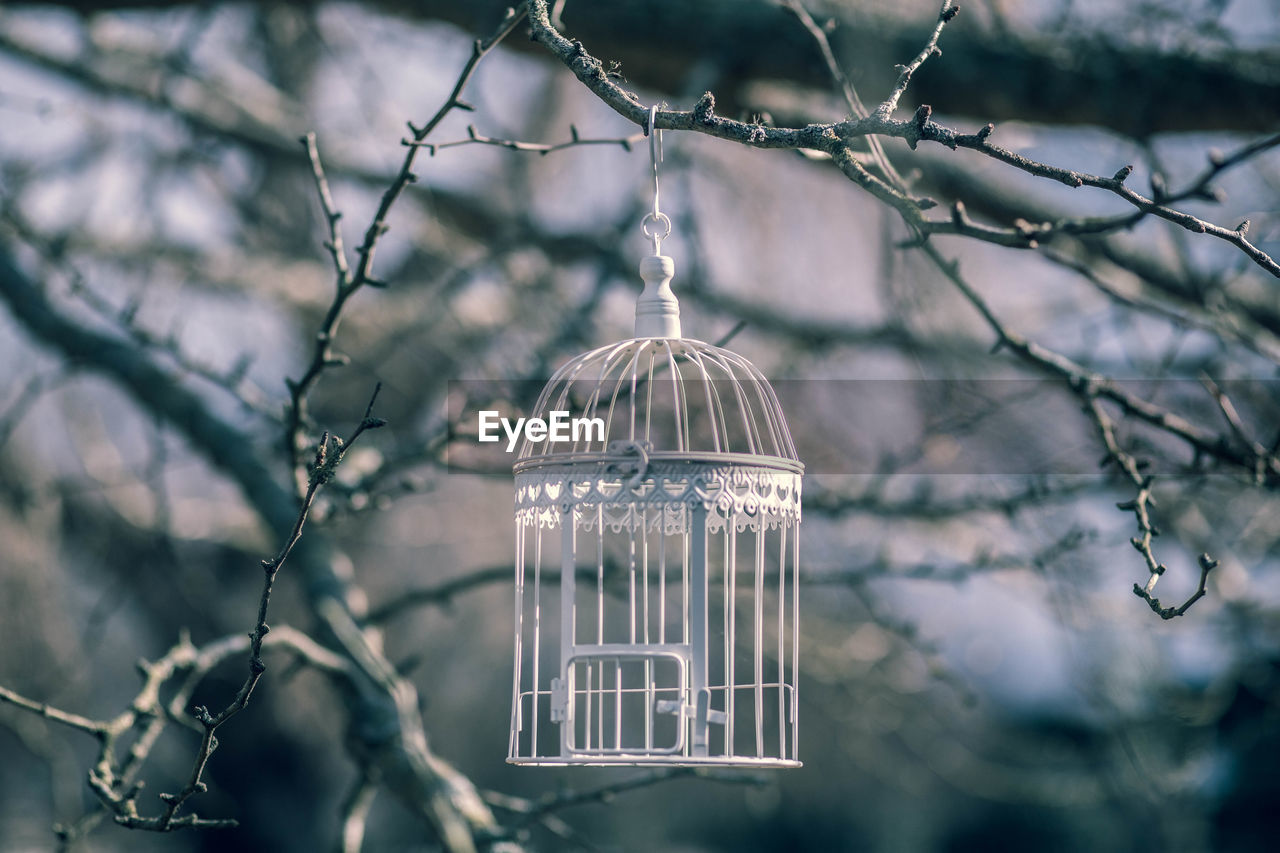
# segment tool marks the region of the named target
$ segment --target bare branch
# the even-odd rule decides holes
[[[285,536],[296,522],[299,507],[289,491],[279,485],[254,451],[252,441],[237,428],[208,409],[205,401],[158,366],[136,347],[76,323],[51,306],[43,293],[0,251],[0,296],[25,328],[66,356],[116,380],[144,409],[172,425],[238,485],[267,524]],[[356,663],[366,689],[351,691],[347,697],[353,716],[373,715],[394,721],[403,733],[391,743],[381,740],[369,746],[388,785],[432,823],[452,851],[474,851],[474,835],[494,832],[493,816],[471,795],[471,782],[428,750],[413,686],[402,680],[389,682],[384,675],[395,670],[380,652],[370,647],[359,631],[338,630],[344,613],[347,624],[352,622],[346,603],[348,581],[336,574],[321,542],[308,547],[305,538],[295,550],[294,562],[300,562],[312,608],[334,634],[342,653]],[[99,794],[112,790],[119,778],[110,769],[108,750],[94,769]]]
[[[461,95],[482,59],[516,28],[525,15],[524,4],[515,9],[509,9],[505,18],[489,37],[474,42],[471,56],[461,71],[449,96],[433,116],[421,127],[410,124],[413,143],[422,143],[454,109],[469,109],[470,105],[461,99]],[[366,232],[362,243],[358,250],[359,259],[351,284],[354,290],[371,281],[373,260],[378,242],[388,229],[387,218],[392,206],[405,188],[417,179],[412,170],[420,146],[412,143],[408,147],[399,173],[383,196]]]
[[[1099,398],[1105,397],[1119,404],[1126,413],[1134,415],[1183,439],[1197,449],[1222,458],[1228,457],[1237,464],[1246,464],[1246,458],[1237,451],[1228,450],[1218,438],[1163,409],[1133,396],[1057,354],[1044,349],[1006,328],[971,285],[960,276],[957,264],[942,257],[934,246],[926,243],[922,250],[980,313],[998,336],[997,348],[1006,347],[1033,364],[1068,379],[1099,432],[1110,461],[1114,462],[1139,491],[1134,499],[1117,505],[1120,509],[1134,512],[1140,534],[1130,541],[1142,556],[1150,575],[1145,587],[1134,584],[1135,592],[1152,604],[1155,611],[1165,619],[1180,615],[1204,594],[1204,585],[1208,571],[1218,564],[1206,554],[1201,557],[1201,590],[1180,608],[1161,609],[1151,593],[1166,567],[1157,560],[1152,548],[1152,540],[1159,532],[1152,522],[1149,510],[1154,501],[1151,491],[1153,478],[1141,472],[1142,464],[1119,446],[1112,421],[1102,408]],[[1273,456],[1269,461],[1270,470],[1280,473],[1280,461]]]
[[[1255,456],[1255,471],[1254,480],[1257,485],[1262,485],[1267,477],[1270,454],[1264,446],[1256,440],[1244,424],[1237,410],[1227,394],[1207,375],[1201,375],[1201,381],[1212,396],[1229,427],[1240,444]]]
[[[468,125],[468,138],[440,143],[430,143],[413,139],[402,139],[401,145],[426,148],[433,157],[440,150],[472,145],[484,145],[498,147],[516,151],[535,153],[542,155],[575,147],[596,145],[619,146],[628,152],[645,137],[642,133],[625,137],[605,138],[584,138],[579,136],[576,127],[570,125],[570,139],[563,142],[551,144],[536,143],[491,137],[478,133],[473,125]]]
[[[1211,148],[1208,155],[1209,165],[1202,173],[1192,180],[1186,188],[1169,196],[1165,202],[1171,203],[1190,198],[1219,202],[1223,200],[1221,194],[1210,186],[1211,182],[1223,173],[1236,166],[1244,163],[1262,153],[1280,145],[1280,132],[1245,145],[1233,152],[1225,155]]]
[[[261,658],[262,644],[270,629],[266,621],[271,595],[277,575],[298,542],[318,490],[331,479],[347,451],[364,431],[385,426],[385,421],[370,416],[380,388],[380,383],[375,389],[360,423],[347,440],[334,439],[332,445],[327,432],[322,439],[312,467],[309,486],[292,529],[281,549],[273,558],[263,561],[264,578],[256,623],[249,635],[250,643],[249,673],[235,696],[228,705],[215,715],[202,706],[196,708],[194,714],[205,730],[187,784],[176,794],[160,794],[167,805],[165,812],[156,819],[140,819],[129,824],[131,828],[152,829],[163,832],[174,828],[177,813],[189,798],[206,790],[202,777],[210,757],[217,746],[216,730],[228,720],[246,707],[257,684],[266,668]]]
[[[1110,178],[1042,163],[990,143],[986,134],[963,135],[927,120],[919,125],[915,138],[977,151],[1033,175],[1056,181],[1070,187],[1088,186],[1106,190],[1121,198],[1143,213],[1154,215],[1193,233],[1207,234],[1236,246],[1258,266],[1274,276],[1280,277],[1280,264],[1247,239],[1248,220],[1233,228],[1220,226],[1147,197],[1129,188],[1125,183],[1129,171],[1122,169]],[[908,142],[912,142],[911,135],[903,135]]]
[[[102,736],[107,730],[107,724],[61,710],[47,704],[29,699],[7,688],[0,686],[0,700],[36,714],[44,718],[93,735]]]
[[[258,415],[273,418],[278,417],[275,405],[270,405],[260,390],[246,381],[246,375],[252,364],[251,356],[241,355],[230,369],[221,369],[193,357],[183,351],[174,333],[161,334],[148,329],[137,320],[138,302],[132,298],[122,309],[113,304],[86,280],[79,268],[65,257],[64,239],[51,240],[43,238],[15,206],[0,203],[8,226],[16,232],[20,239],[38,252],[43,262],[66,277],[71,294],[97,315],[141,347],[162,354],[182,372],[199,378],[231,396],[246,409]]]
[[[235,819],[206,819],[192,813],[178,818],[167,813],[149,818],[138,814],[137,799],[141,786],[137,777],[169,722],[187,723],[185,704],[200,681],[221,662],[252,647],[249,635],[237,635],[216,640],[198,649],[184,633],[177,644],[156,661],[139,663],[144,685],[125,710],[111,719],[99,721],[50,707],[0,686],[0,699],[23,709],[95,736],[99,742],[98,760],[88,773],[88,784],[100,800],[101,809],[91,812],[71,826],[61,828],[59,834],[66,842],[83,836],[107,814],[127,828],[164,832],[186,829],[212,829],[236,827]],[[269,636],[268,645],[290,650],[303,661],[326,672],[346,678],[352,675],[350,663],[290,626],[281,626]],[[137,733],[122,761],[116,756],[116,748],[130,731]],[[161,690],[176,679],[181,681],[167,705],[161,701]],[[175,797],[161,794],[169,804]],[[196,791],[203,790],[203,784],[197,780]]]
[[[824,28],[818,25],[809,12],[801,5],[800,0],[782,0],[784,8],[795,15],[817,46],[829,73],[844,99],[851,115],[857,118],[866,118],[869,113],[848,76],[837,61]],[[883,177],[894,185],[902,186],[903,182],[886,155],[878,139],[874,136],[866,136],[867,142],[872,156]]]
[[[849,140],[874,134],[901,138],[914,148],[921,140],[977,151],[1028,173],[1074,187],[1088,186],[1105,190],[1127,201],[1141,214],[1158,216],[1194,233],[1208,234],[1237,246],[1253,262],[1271,274],[1280,277],[1280,264],[1248,240],[1246,223],[1234,228],[1219,226],[1146,197],[1124,185],[1125,169],[1110,178],[1041,163],[988,142],[993,124],[967,136],[931,120],[932,109],[924,104],[911,119],[897,120],[878,110],[867,117],[829,124],[811,124],[803,128],[780,128],[735,121],[715,114],[715,99],[708,91],[690,111],[658,110],[655,122],[660,129],[690,130],[757,148],[809,149],[830,155],[848,178],[896,209],[916,233],[958,233],[1007,246],[1035,247],[1037,234],[1020,229],[995,229],[964,224],[958,216],[948,220],[929,220],[919,212],[929,206],[867,172],[848,149]],[[529,18],[534,38],[565,64],[587,87],[616,112],[639,126],[645,126],[649,112],[634,94],[625,90],[610,78],[600,61],[589,54],[581,43],[564,38],[549,22],[545,0],[529,0]],[[1120,220],[1088,224],[1084,227],[1111,230],[1128,224]],[[940,17],[934,40],[946,21]],[[937,48],[931,41],[924,55]]]
[[[524,16],[523,6],[518,10],[510,9],[496,30],[486,39],[475,40],[470,58],[460,73],[448,98],[427,123],[420,128],[410,124],[414,144],[408,145],[401,167],[382,197],[357,251],[358,259],[354,271],[348,270],[338,228],[341,213],[334,206],[311,134],[303,138],[330,228],[330,238],[327,245],[334,260],[338,275],[334,297],[316,334],[310,362],[300,378],[286,380],[290,395],[284,445],[295,476],[295,488],[300,497],[306,492],[300,462],[307,443],[304,431],[307,421],[307,397],[326,368],[347,363],[331,349],[348,300],[365,286],[382,287],[385,283],[372,277],[372,268],[375,252],[381,238],[390,229],[387,220],[392,207],[407,187],[417,179],[413,166],[424,141],[446,116],[456,109],[466,109],[469,105],[460,97],[480,61],[519,24]]]
[[[839,518],[854,512],[888,518],[908,518],[938,521],[976,513],[995,513],[1008,516],[1033,506],[1074,500],[1096,488],[1090,483],[1079,480],[1059,484],[1035,483],[1007,494],[971,494],[949,499],[935,499],[925,495],[900,499],[887,499],[872,488],[856,495],[842,494],[819,487],[806,489],[805,507],[815,512]]]
[[[339,290],[350,286],[351,276],[344,247],[340,222],[343,214],[335,205],[319,154],[314,132],[309,132],[300,140],[306,150],[329,231],[329,239],[325,246],[330,253],[337,273]]]
[[[716,771],[703,768],[675,767],[651,771],[624,780],[581,790],[568,788],[536,798],[526,798],[490,791],[483,794],[487,802],[496,807],[523,816],[524,826],[537,821],[563,837],[568,837],[569,827],[547,822],[554,814],[565,809],[583,805],[612,802],[619,795],[682,778],[694,778],[734,785],[761,786],[770,784],[769,780],[759,775]]]
[[[480,587],[494,584],[511,582],[514,576],[511,565],[489,567],[447,580],[433,586],[406,591],[369,613],[366,620],[370,624],[382,624],[411,609],[426,605],[448,605],[459,595]]]

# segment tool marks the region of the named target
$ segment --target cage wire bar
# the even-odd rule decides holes
[[[677,303],[668,286],[674,268],[669,258],[654,255],[640,264],[647,287],[637,306],[636,337],[577,357],[555,372],[529,415],[550,420],[554,411],[603,421],[603,430],[580,430],[568,442],[522,442],[516,466],[516,523],[513,704],[508,762],[539,765],[594,764],[797,766],[798,570],[802,468],[773,388],[755,367],[731,351],[680,336]]]

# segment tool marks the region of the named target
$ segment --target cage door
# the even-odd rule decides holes
[[[576,646],[561,676],[552,687],[552,705],[561,728],[561,743],[567,756],[671,755],[684,752],[686,721],[693,714],[688,692],[689,646],[681,644],[641,645],[623,644]]]

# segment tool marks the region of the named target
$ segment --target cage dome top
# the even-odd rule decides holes
[[[724,348],[680,336],[678,304],[668,285],[674,269],[670,258],[651,255],[640,263],[646,286],[636,305],[636,337],[577,356],[558,370],[543,389],[531,416],[562,427],[561,440],[534,440],[526,430],[515,465],[517,518],[540,527],[557,527],[563,512],[571,509],[589,525],[597,522],[620,528],[642,523],[674,531],[686,525],[683,507],[705,506],[710,529],[770,529],[799,520],[802,467],[775,392],[763,374],[744,358]],[[633,508],[642,506],[666,511],[637,516]]]
[[[569,441],[541,442],[524,437],[515,467],[517,474],[549,464],[607,462],[621,452],[651,460],[716,463],[739,463],[800,473],[802,469],[775,392],[763,374],[744,358],[724,348],[682,337],[678,302],[669,285],[674,273],[673,259],[656,253],[661,241],[655,237],[655,254],[641,259],[640,275],[646,284],[635,305],[635,337],[577,356],[559,369],[544,388],[531,415],[549,422],[556,416],[574,423]],[[599,420],[591,429],[583,428],[592,420]]]
[[[636,338],[601,347],[570,360],[553,375],[537,401],[533,415],[550,421],[557,412],[573,420],[599,420],[594,428],[574,429],[568,442],[522,442],[515,470],[519,473],[548,464],[597,461],[620,453],[643,454],[649,459],[713,463],[737,462],[798,472],[802,469],[775,392],[763,374],[744,358],[728,350],[701,341],[676,337]]]

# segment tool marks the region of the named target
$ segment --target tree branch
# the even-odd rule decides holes
[[[421,127],[409,124],[413,138],[405,153],[400,169],[382,196],[357,252],[358,257],[354,271],[348,268],[338,225],[341,216],[332,199],[312,133],[301,139],[307,151],[330,233],[327,245],[337,272],[335,295],[316,334],[310,362],[300,378],[286,380],[290,395],[285,436],[286,448],[295,476],[295,488],[301,496],[305,491],[300,472],[300,460],[306,446],[307,397],[322,374],[329,367],[345,364],[347,359],[334,353],[332,347],[346,303],[365,286],[384,287],[386,283],[372,276],[374,256],[380,240],[390,227],[387,221],[392,207],[407,187],[418,180],[413,167],[424,140],[455,109],[473,109],[460,97],[481,60],[516,27],[525,14],[522,8],[508,10],[502,22],[488,38],[475,40],[470,58],[460,73],[449,96],[427,123]]]
[[[663,129],[691,130],[757,148],[808,149],[830,154],[847,177],[898,211],[916,233],[958,233],[1007,246],[1036,247],[1035,229],[992,229],[964,223],[962,215],[946,220],[928,220],[920,212],[930,206],[866,172],[848,148],[849,140],[875,134],[901,138],[913,148],[922,140],[977,151],[1028,173],[1074,187],[1089,186],[1105,190],[1127,201],[1142,214],[1153,214],[1194,233],[1204,233],[1233,244],[1262,269],[1280,278],[1280,264],[1247,240],[1248,222],[1233,228],[1219,226],[1145,197],[1125,186],[1126,169],[1109,178],[1038,162],[988,142],[994,124],[966,136],[931,120],[932,108],[922,105],[911,120],[897,120],[878,110],[870,116],[828,124],[811,124],[803,128],[777,128],[731,120],[715,114],[715,100],[708,91],[690,111],[658,110],[654,126]],[[594,93],[619,114],[643,128],[648,120],[648,111],[635,94],[622,88],[607,74],[601,62],[586,51],[580,42],[567,40],[550,23],[545,0],[529,0],[529,18],[534,38],[571,70]],[[1087,223],[1086,228],[1116,229],[1133,222],[1117,220],[1104,223]],[[927,53],[935,49],[949,3],[945,4]],[[1053,230],[1039,232],[1042,239]]]
[[[483,145],[503,148],[514,151],[535,153],[543,155],[575,147],[596,145],[617,146],[629,151],[644,138],[643,132],[625,137],[607,138],[585,138],[580,136],[577,128],[570,124],[570,139],[559,143],[545,144],[491,137],[480,134],[473,125],[468,125],[468,138],[440,143],[430,143],[413,139],[403,139],[401,144],[406,146],[426,148],[432,157],[441,150],[472,145]]]
[[[158,818],[133,818],[127,826],[164,832],[189,824],[178,823],[177,814],[189,798],[206,790],[202,777],[208,762],[218,743],[215,733],[222,725],[246,707],[259,680],[266,669],[261,657],[262,644],[270,629],[266,620],[275,579],[299,540],[318,490],[332,478],[347,451],[364,431],[383,427],[386,421],[370,416],[380,388],[380,383],[375,389],[360,423],[346,442],[335,438],[331,444],[328,432],[323,436],[312,467],[309,486],[294,523],[283,545],[273,558],[262,561],[264,576],[256,623],[249,635],[250,643],[249,673],[231,702],[218,713],[213,714],[204,706],[197,707],[193,714],[203,727],[203,737],[186,784],[177,794],[160,794],[167,807]]]

